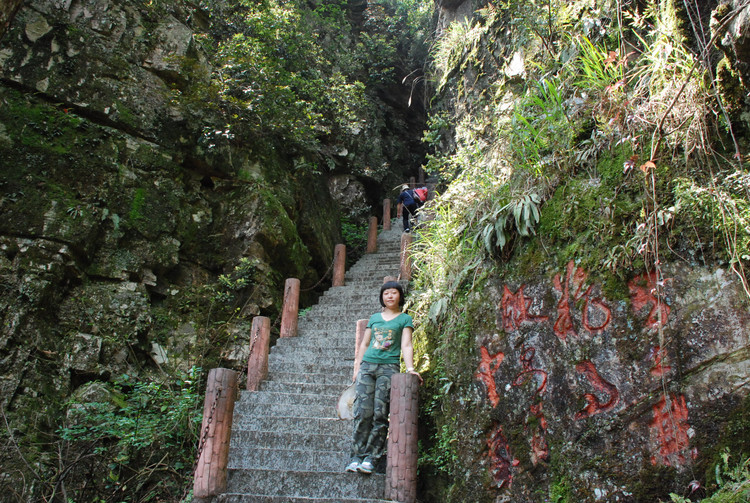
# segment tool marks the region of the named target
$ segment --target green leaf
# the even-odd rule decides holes
[[[498,220],[495,225],[494,228],[497,240],[497,247],[501,249],[505,246],[506,242],[506,237],[504,231],[504,220]]]
[[[485,248],[488,253],[492,253],[493,249],[492,242],[492,238],[494,227],[493,225],[489,225],[484,228],[483,233],[484,242]]]
[[[540,220],[540,212],[536,204],[531,204],[532,215],[533,217],[534,223],[538,223]]]
[[[431,305],[428,316],[432,322],[437,323],[439,317],[443,315],[446,311],[448,306],[448,297],[441,297],[439,300]]]

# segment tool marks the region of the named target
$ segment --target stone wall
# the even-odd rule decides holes
[[[743,411],[750,361],[747,336],[750,324],[744,292],[730,272],[676,264],[663,268],[661,280],[653,273],[636,275],[627,282],[628,298],[608,299],[597,282],[589,279],[589,272],[570,261],[566,269],[500,283],[488,288],[487,315],[494,314],[494,333],[477,333],[475,342],[478,361],[474,376],[479,410],[476,416],[480,432],[476,454],[484,456],[480,463],[494,488],[513,500],[537,500],[533,493],[543,479],[549,486],[560,482],[564,473],[572,495],[583,501],[645,501],[661,488],[649,486],[649,479],[666,470],[670,475],[659,482],[677,492],[687,488],[721,447],[745,441],[733,432],[732,411]]]

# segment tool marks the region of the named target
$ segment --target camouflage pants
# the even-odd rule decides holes
[[[362,361],[356,383],[356,397],[353,410],[354,414],[354,428],[351,458],[362,461],[369,456],[375,465],[386,451],[386,442],[388,431],[388,422],[391,382],[391,376],[400,372],[400,364],[377,364]]]

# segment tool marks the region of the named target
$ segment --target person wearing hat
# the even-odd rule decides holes
[[[383,284],[380,290],[380,303],[383,308],[382,312],[375,313],[370,318],[357,354],[361,355],[355,360],[353,379],[356,383],[356,398],[354,404],[354,417],[353,438],[350,461],[346,468],[347,472],[371,473],[385,454],[388,429],[391,376],[400,372],[400,359],[402,355],[408,372],[417,375],[422,382],[422,379],[413,367],[412,317],[402,311],[405,300],[402,286],[397,281],[390,281]]]
[[[416,216],[417,209],[416,196],[407,184],[403,184],[401,193],[398,198],[398,203],[402,203],[403,207],[402,215],[403,219],[404,232],[409,233],[411,229],[410,218]]]

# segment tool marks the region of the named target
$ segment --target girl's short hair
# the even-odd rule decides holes
[[[399,294],[399,307],[403,307],[405,303],[404,293],[403,288],[399,282],[393,281],[388,281],[382,285],[380,290],[379,299],[381,306],[385,307],[383,299],[383,294],[385,290],[390,289],[394,289],[398,290]]]

